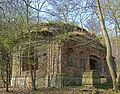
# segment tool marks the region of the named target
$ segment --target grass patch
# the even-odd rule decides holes
[[[101,89],[112,89],[112,83],[106,83],[96,86],[96,88]]]

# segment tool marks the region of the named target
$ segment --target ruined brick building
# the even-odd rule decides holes
[[[43,25],[45,24],[41,25],[41,29],[36,33],[35,31],[31,32],[31,39],[37,38],[36,39],[38,40],[31,42],[31,46],[29,47],[27,37],[25,38],[26,39],[14,48],[18,48],[17,49],[13,54],[13,61],[12,74],[11,85],[14,86],[18,86],[29,85],[27,84],[31,82],[30,71],[30,67],[28,66],[32,66],[31,68],[36,70],[36,83],[37,87],[61,87],[66,86],[77,85],[77,86],[89,84],[90,85],[98,84],[102,83],[101,78],[103,77],[109,80],[110,79],[110,75],[109,74],[108,69],[105,58],[105,51],[106,53],[105,47],[101,44],[99,40],[94,34],[87,31],[76,26],[64,25],[63,26],[57,25]],[[41,38],[49,38],[45,43],[41,42]],[[38,37],[33,37],[36,35]],[[28,51],[28,46],[30,49]]]

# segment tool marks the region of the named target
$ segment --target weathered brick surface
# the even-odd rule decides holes
[[[40,47],[37,47],[38,63],[38,70],[36,70],[37,82],[38,87],[42,86],[43,87],[62,87],[63,85],[67,85],[76,84],[81,85],[83,77],[82,77],[84,72],[91,70],[96,70],[99,72],[99,76],[105,76],[110,79],[108,69],[105,59],[105,50],[97,40],[95,41],[92,40],[92,37],[94,40],[95,36],[87,32],[83,32],[79,31],[81,32],[72,32],[74,33],[70,36],[68,37],[72,37],[71,40],[69,39],[64,40],[64,42],[59,43],[55,41],[54,41],[50,43],[48,48],[44,51],[45,50],[40,50]],[[13,65],[14,63],[12,70],[12,79],[17,78],[15,77],[19,78],[23,77],[24,78],[30,78],[30,70],[24,71],[22,71],[22,66],[19,58],[17,57],[21,54],[17,52],[16,52],[13,57]],[[54,27],[50,27],[46,29],[55,29]],[[56,27],[56,30],[60,29],[62,27]],[[86,43],[89,41],[91,41],[90,43]],[[77,39],[79,40],[76,40]],[[16,55],[18,56],[15,56]]]
[[[68,85],[69,82],[73,81],[77,83],[82,84],[82,77],[84,72],[90,70],[90,59],[94,59],[97,61],[96,64],[96,70],[102,75],[106,75],[108,71],[106,69],[105,56],[105,52],[101,50],[90,47],[86,45],[84,46],[80,46],[73,42],[67,42],[62,45],[55,43],[50,44],[50,46],[46,53],[48,54],[42,57],[43,58],[38,58],[38,64],[37,77],[38,78],[37,82],[37,86],[39,87],[54,86],[52,87],[57,86],[55,81],[58,81],[60,85],[62,82],[67,85]],[[27,71],[21,71],[21,74],[20,71],[20,63],[18,59],[17,60],[13,60],[13,61],[15,64],[15,66],[13,66],[13,73],[12,77],[29,77],[30,79],[30,75],[29,70]],[[66,81],[63,82],[61,77],[65,78],[63,79],[65,80],[69,80],[71,81]],[[73,56],[73,62],[69,60],[71,56],[71,59]],[[58,77],[57,75],[59,75],[62,74],[65,76]],[[69,65],[70,61],[71,62],[76,64],[70,65]],[[93,80],[92,78],[89,79]],[[72,78],[74,80],[71,80]],[[19,63],[16,63],[17,62]],[[19,65],[16,65],[17,64]],[[58,79],[60,80],[57,80]],[[50,84],[52,85],[49,85]]]

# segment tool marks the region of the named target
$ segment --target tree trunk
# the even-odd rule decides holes
[[[6,78],[6,92],[10,91],[8,90],[9,80],[9,65],[7,61],[6,70],[6,75],[7,73]]]
[[[36,89],[36,85],[35,84],[36,80],[34,76],[35,76],[36,73],[35,72],[37,71],[33,70],[32,69],[32,64],[31,67],[31,74],[32,86],[32,90],[35,91]]]
[[[105,40],[107,52],[106,53],[106,59],[109,70],[112,80],[113,84],[113,89],[116,89],[116,82],[115,73],[113,69],[113,63],[112,65],[113,61],[112,54],[112,50],[109,36],[108,35],[107,30],[105,26],[105,24],[102,12],[100,4],[100,1],[98,0],[96,0],[97,8],[100,22],[103,34],[103,36]]]
[[[35,92],[36,88],[36,66],[35,65],[37,64],[34,64],[34,68],[33,73],[34,74],[33,77],[33,89]]]
[[[118,33],[117,29],[118,30],[120,31],[119,25],[118,25],[116,21],[116,26],[115,30],[116,36],[116,43],[115,41],[116,49],[116,59],[117,63],[116,61],[117,67],[116,72],[117,70],[117,76],[116,80],[117,86],[120,86],[119,84],[120,80],[120,71],[119,67],[120,67],[119,54],[118,47],[119,49],[119,41],[118,43],[119,39]]]
[[[5,69],[1,68],[1,76],[3,83],[3,87],[5,88],[6,81],[5,80],[4,74],[4,70]],[[3,67],[3,66],[2,65],[2,67]]]

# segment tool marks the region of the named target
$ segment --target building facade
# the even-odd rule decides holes
[[[96,84],[100,84],[102,83],[100,78],[102,78],[111,79],[109,73],[105,58],[105,52],[106,52],[105,48],[96,37],[95,35],[87,31],[80,28],[75,28],[70,29],[71,27],[67,28],[63,28],[65,29],[67,33],[62,40],[57,40],[55,39],[48,43],[48,45],[41,46],[41,44],[39,43],[33,45],[30,49],[26,48],[25,49],[21,51],[24,47],[21,45],[18,46],[19,51],[17,50],[13,55],[13,61],[12,74],[11,85],[14,86],[25,86],[30,87],[31,83],[31,77],[30,70],[35,70],[36,74],[36,86],[39,87],[55,87],[74,86],[78,86],[90,84],[92,85]],[[44,29],[43,28],[40,30],[56,32],[59,31],[59,32],[64,30],[59,27],[60,26],[50,26]],[[55,32],[54,36],[57,36]],[[61,33],[62,37],[64,36]],[[25,41],[24,43],[21,44],[25,44]]]

